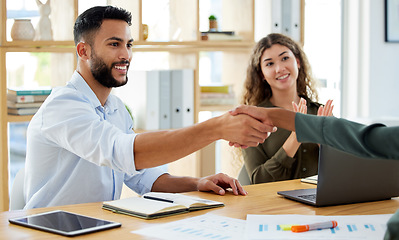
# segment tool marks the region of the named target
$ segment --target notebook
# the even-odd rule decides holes
[[[313,184],[317,184],[318,175],[315,175],[307,177],[301,179],[301,182],[309,183]]]
[[[103,203],[103,208],[118,213],[125,214],[146,219],[151,219],[173,215],[192,211],[205,209],[224,206],[224,203],[211,200],[188,196],[182,194],[174,193],[150,192],[138,197],[134,197],[104,202]]]
[[[316,206],[324,206],[363,202],[391,199],[389,198],[399,196],[399,160],[374,159],[358,157],[333,148],[325,145],[321,145],[319,155],[318,178],[317,188],[286,191],[279,191],[278,194],[290,199]]]

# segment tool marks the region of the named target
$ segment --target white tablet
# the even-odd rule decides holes
[[[121,227],[121,223],[104,220],[81,215],[64,211],[58,210],[37,214],[17,218],[9,219],[10,223],[16,224],[32,228],[46,231],[59,234],[66,236],[74,236],[83,234],[117,227]]]

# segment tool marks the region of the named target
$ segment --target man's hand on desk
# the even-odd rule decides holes
[[[225,194],[225,190],[229,188],[231,188],[234,194],[237,195],[241,194],[242,195],[247,195],[247,193],[243,188],[237,179],[235,179],[227,175],[222,173],[217,173],[219,174],[212,175],[199,179],[198,184],[197,186],[199,191],[212,191],[218,194],[223,195]]]

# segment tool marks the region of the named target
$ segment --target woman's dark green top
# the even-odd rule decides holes
[[[305,143],[300,146],[294,157],[288,157],[282,146],[292,132],[284,129],[279,129],[267,138],[264,143],[260,144],[256,147],[251,147],[243,150],[243,154],[245,166],[252,184],[286,180],[306,177],[317,174],[318,168],[318,154],[319,148],[317,144],[309,143]],[[316,115],[320,104],[313,102],[306,97],[308,114]],[[266,100],[257,106],[268,108],[276,107],[268,100]]]

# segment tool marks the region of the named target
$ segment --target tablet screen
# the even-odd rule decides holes
[[[17,224],[38,229],[56,233],[63,235],[69,236],[73,236],[82,234],[121,226],[120,223],[108,221],[104,220],[81,215],[63,211],[57,210],[54,211],[38,214],[28,216],[19,218],[9,219],[11,223]]]

